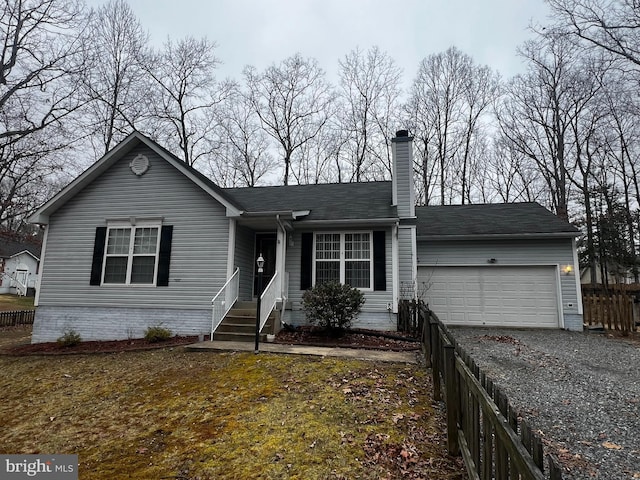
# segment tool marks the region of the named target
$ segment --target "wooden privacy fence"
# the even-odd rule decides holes
[[[0,312],[0,327],[26,325],[34,324],[35,310],[25,310],[23,311],[8,311]]]
[[[553,455],[547,455],[548,470],[545,476],[545,464],[541,439],[510,404],[506,396],[478,366],[457,342],[445,325],[423,304],[420,315],[424,316],[422,341],[427,364],[433,374],[434,400],[445,402],[447,422],[447,448],[451,455],[462,455],[470,478],[481,480],[511,480],[515,479],[540,480],[562,480],[562,473],[558,461]]]
[[[626,333],[635,331],[634,314],[634,297],[623,293],[601,293],[597,294],[583,294],[583,319],[584,323],[590,326],[595,325],[600,325],[611,330],[616,330]]]

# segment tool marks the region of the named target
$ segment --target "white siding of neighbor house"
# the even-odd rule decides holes
[[[417,249],[418,253],[418,265],[423,271],[430,266],[489,265],[488,259],[496,259],[496,265],[557,265],[561,268],[565,265],[573,265],[574,261],[571,238],[559,239],[513,240],[479,240],[438,242],[434,241],[418,241]],[[578,295],[575,274],[566,275],[560,273],[560,288],[565,328],[582,330],[582,316],[578,309]]]
[[[386,280],[386,291],[365,291],[365,301],[362,310],[352,327],[357,328],[365,328],[381,330],[396,330],[396,315],[387,310],[387,303],[392,303],[393,299],[392,282],[391,228],[377,228],[364,229],[368,231],[385,230],[385,250],[386,262],[385,266]],[[286,254],[286,269],[289,273],[290,282],[289,287],[289,305],[292,310],[285,313],[285,322],[297,325],[303,325],[307,323],[302,307],[302,296],[304,291],[300,289],[301,259],[301,231],[296,231],[291,234],[293,238],[293,246],[289,244]],[[331,232],[347,231],[348,230],[330,229]],[[358,229],[350,229],[349,233]]]
[[[225,215],[225,208],[196,186],[173,167],[147,148],[139,147],[123,157],[100,177],[85,188],[50,217],[45,260],[41,274],[39,305],[43,307],[60,307],[59,311],[64,311],[64,307],[110,307],[186,309],[209,309],[212,298],[225,281],[227,266],[227,249],[229,222]],[[105,286],[89,286],[96,227],[106,226],[109,219],[125,219],[130,217],[141,219],[162,217],[162,224],[173,226],[169,284],[165,287],[111,285]],[[140,152],[150,159],[150,169],[142,176],[135,176],[129,168],[129,162]]]
[[[238,225],[236,233],[235,265],[240,268],[239,291],[239,300],[248,301],[252,300],[253,292],[254,259],[255,239],[255,235],[254,231],[246,227]]]
[[[26,252],[22,252],[22,253],[6,259],[4,266],[4,275],[0,275],[0,293],[11,293],[15,294],[17,291],[17,285],[14,279],[17,270],[27,270],[27,280],[26,284],[28,288],[34,288],[36,283],[37,270],[38,266],[38,261],[33,256]]]

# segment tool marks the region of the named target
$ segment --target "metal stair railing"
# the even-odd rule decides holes
[[[236,268],[234,272],[219,291],[212,299],[212,322],[210,339],[213,340],[213,334],[229,311],[238,299],[239,291],[239,268]]]
[[[280,289],[278,288],[280,284],[278,271],[276,271],[271,280],[263,292],[260,298],[260,324],[259,331],[262,331],[268,319],[280,296]]]

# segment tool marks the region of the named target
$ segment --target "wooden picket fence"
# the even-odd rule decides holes
[[[23,325],[32,325],[34,322],[35,314],[35,310],[25,310],[21,311],[4,311],[0,312],[0,327],[14,326]]]
[[[547,455],[546,472],[541,438],[510,403],[507,397],[478,366],[457,342],[445,325],[424,305],[420,312],[424,318],[422,340],[427,365],[432,370],[435,400],[445,402],[447,422],[447,448],[451,455],[462,455],[470,479],[485,480],[513,480],[517,479],[536,480],[562,480],[562,470],[555,455]]]
[[[400,300],[398,303],[397,326],[397,331],[406,334],[415,338],[419,338],[423,330],[424,317],[420,315],[421,302],[414,300]]]
[[[590,326],[596,326],[601,325],[606,329],[620,331],[624,334],[637,330],[634,319],[634,298],[630,295],[619,293],[613,293],[583,294],[583,319],[584,323]]]

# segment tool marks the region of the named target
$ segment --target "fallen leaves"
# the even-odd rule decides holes
[[[612,442],[606,441],[607,442],[603,442],[602,445],[604,448],[616,450],[622,450],[623,448],[623,447],[619,445]]]

